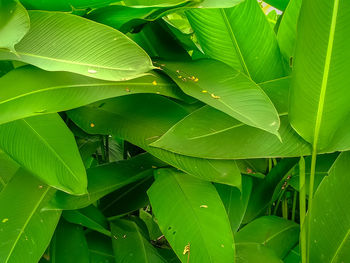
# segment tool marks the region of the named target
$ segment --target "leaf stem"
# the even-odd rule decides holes
[[[300,209],[300,245],[301,253],[302,263],[306,263],[307,258],[306,255],[306,240],[305,223],[304,225],[306,210],[306,199],[305,178],[305,161],[303,157],[300,157],[299,166],[299,189],[300,197],[299,195]]]
[[[291,220],[295,222],[296,209],[297,197],[297,192],[295,189],[293,196],[292,212],[292,216]]]

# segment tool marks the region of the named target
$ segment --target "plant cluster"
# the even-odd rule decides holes
[[[347,75],[350,68],[350,2],[343,0],[187,0],[0,0],[0,263],[7,263],[148,263],[276,263],[350,263],[350,133],[349,121],[350,79]]]

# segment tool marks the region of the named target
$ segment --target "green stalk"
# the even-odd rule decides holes
[[[295,222],[296,207],[297,199],[297,191],[294,191],[293,198],[292,212],[292,216],[291,220]]]
[[[282,202],[282,217],[287,220],[288,220],[288,199],[285,197]]]
[[[311,230],[310,232],[311,226],[311,222],[312,218],[311,218],[313,199],[314,187],[314,183],[316,166],[316,162],[317,152],[316,147],[313,148],[311,163],[310,174],[309,194],[308,203],[308,218],[307,227],[305,230],[306,233],[307,231],[307,262],[309,262],[310,250],[310,236]]]
[[[307,244],[305,228],[305,223],[304,225],[306,210],[306,199],[305,178],[305,161],[303,157],[301,157],[299,163],[299,189],[300,197],[299,195],[300,209],[300,245],[301,253],[302,263],[307,263],[306,244]]]

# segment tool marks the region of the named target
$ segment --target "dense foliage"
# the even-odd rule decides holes
[[[167,263],[275,263],[341,263],[350,262],[350,130],[349,124],[350,78],[350,2],[345,0],[220,0],[0,0],[0,263],[110,263]]]

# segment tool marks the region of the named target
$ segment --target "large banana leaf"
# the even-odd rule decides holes
[[[280,77],[284,75],[282,61],[276,37],[273,30],[256,0],[247,0],[234,7],[227,9],[194,9],[187,12],[189,20],[195,32],[199,42],[205,54],[212,58],[222,61],[251,77],[255,82],[260,82]]]
[[[149,176],[148,170],[155,166],[160,166],[163,164],[148,154],[143,154],[131,159],[103,165],[88,169],[87,172],[87,178],[89,183],[87,188],[88,192],[87,194],[79,196],[73,196],[63,192],[58,191],[46,209],[66,209],[71,210],[85,207],[93,203],[104,196],[124,186]]]
[[[324,263],[329,262],[336,263],[347,262],[350,257],[350,216],[349,212],[350,208],[350,182],[349,175],[350,153],[347,152],[340,155],[332,167],[329,176],[326,176],[319,186],[315,194],[313,202],[310,233],[310,262],[317,262]]]
[[[190,157],[176,154],[149,146],[154,141],[161,136],[178,121],[186,115],[187,111],[178,104],[163,97],[149,94],[138,94],[131,96],[125,96],[107,100],[102,103],[91,105],[67,112],[71,119],[82,129],[91,134],[110,134],[118,136],[144,149],[161,160],[187,173],[205,180],[236,186],[241,186],[241,177],[235,161],[231,160],[210,160]],[[94,123],[94,127],[91,127],[91,123]]]
[[[138,93],[155,93],[179,99],[184,98],[183,94],[171,80],[155,72],[150,73],[146,76],[127,81],[115,82],[100,80],[66,72],[49,72],[30,66],[25,66],[12,71],[0,79],[0,98],[0,109],[1,113],[0,120],[0,124],[14,120],[31,116],[62,111],[67,110],[89,104],[96,101],[108,98]]]
[[[68,263],[90,263],[89,251],[86,239],[84,233],[83,227],[79,225],[69,223],[63,219],[61,219],[58,225],[57,229],[53,238],[52,239],[50,249],[50,262],[55,263],[63,262]]]
[[[79,154],[73,135],[58,114],[47,115],[32,117],[15,121],[0,125],[0,148],[16,161],[43,181],[49,185],[72,194],[82,194],[86,193],[87,182],[85,169]]]
[[[111,224],[112,236],[113,248],[115,256],[116,262],[131,263],[141,262],[158,263],[164,263],[166,262],[157,251],[155,247],[150,243],[146,227],[141,220],[135,220],[139,218],[135,218],[134,217],[135,221],[131,220],[120,219],[114,220]]]
[[[237,243],[257,243],[265,246],[271,249],[275,252],[278,257],[283,258],[287,255],[290,250],[296,245],[299,239],[299,225],[294,222],[278,217],[274,216],[265,216],[257,219],[245,226],[236,234],[235,239]]]
[[[347,47],[350,43],[350,29],[349,25],[350,17],[350,1],[329,0],[313,1],[305,0],[302,5],[298,27],[298,32],[295,57],[294,70],[290,100],[289,111],[291,124],[296,131],[307,141],[313,144],[313,147],[318,150],[324,149],[330,144],[331,140],[335,135],[338,128],[343,129],[346,118],[350,111],[348,106],[350,97],[350,92],[348,88],[350,84],[350,79],[347,72],[350,66],[350,51]]]
[[[236,263],[260,262],[277,263],[283,263],[283,261],[276,255],[272,249],[270,249],[263,245],[256,243],[237,243],[236,246],[237,255],[236,256]]]
[[[4,48],[9,50],[15,52],[14,45],[18,43],[24,36],[29,30],[30,25],[29,18],[28,14],[24,7],[18,2],[14,0],[7,0],[1,2],[0,9],[0,48]]]
[[[203,181],[171,169],[161,169],[157,171],[155,183],[151,187],[148,192],[153,211],[158,222],[161,230],[177,255],[182,262],[204,263],[211,262],[234,262],[234,257],[235,253],[232,233],[227,215],[225,209],[215,188],[210,182]]]
[[[84,75],[100,79],[117,81],[130,79],[142,76],[146,72],[153,68],[152,63],[145,51],[144,51],[130,39],[120,32],[109,27],[80,17],[65,13],[37,11],[30,11],[31,28],[22,40],[15,46],[17,55],[5,50],[0,50],[0,60],[17,60],[37,66],[45,70],[52,71],[67,71]]]
[[[0,262],[9,263],[18,263],[16,262],[27,263],[38,262],[40,258],[45,251],[49,243],[58,222],[61,212],[59,211],[43,211],[42,208],[52,196],[51,188],[45,185],[22,169],[20,169],[6,186],[0,194],[0,242],[1,246],[0,253]]]
[[[164,62],[162,68],[178,85],[185,93],[229,115],[246,124],[278,135],[279,121],[278,114],[272,103],[268,97],[258,85],[242,73],[218,61],[205,59],[191,62]]]
[[[244,0],[222,0],[218,1],[212,0],[165,0],[167,1],[161,0],[125,0],[123,1],[127,6],[144,7],[151,7],[149,6],[158,7],[173,7],[180,6],[186,4],[190,7],[207,8],[216,8],[231,7],[243,1]]]

